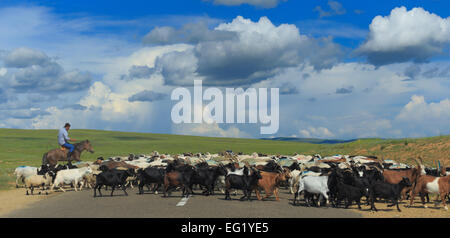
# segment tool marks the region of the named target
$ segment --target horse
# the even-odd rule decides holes
[[[69,150],[67,149],[60,149],[62,148],[53,149],[44,154],[42,160],[42,164],[48,164],[51,166],[56,166],[57,162],[60,161],[66,161],[70,164],[72,159],[73,160],[80,161],[80,157],[82,152],[85,150],[90,151],[88,152],[94,153],[93,147],[89,141],[90,140],[86,140],[75,144],[74,145],[75,148],[71,156],[71,160],[67,160],[67,154]]]

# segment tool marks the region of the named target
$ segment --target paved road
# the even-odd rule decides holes
[[[120,190],[116,192],[113,197],[105,196],[107,197],[93,198],[93,190],[84,190],[80,192],[71,191],[34,203],[30,207],[12,212],[6,217],[11,217],[74,218],[86,217],[93,218],[113,218],[117,217],[132,218],[199,218],[206,217],[229,218],[290,218],[311,217],[315,218],[324,217],[342,218],[361,217],[360,214],[345,209],[323,208],[311,208],[300,206],[293,206],[291,203],[292,195],[287,193],[287,190],[280,190],[280,201],[271,200],[267,201],[239,201],[240,193],[236,196],[232,196],[232,201],[223,200],[224,195],[205,196],[199,195],[194,195],[187,200],[183,206],[177,206],[177,204],[182,205],[180,192],[173,192],[170,198],[163,198],[161,194],[151,194],[137,195],[137,189],[128,189],[129,196],[127,198]],[[103,192],[103,195],[109,194],[109,192]]]

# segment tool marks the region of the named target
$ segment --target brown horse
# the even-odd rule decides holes
[[[44,154],[42,160],[42,164],[48,164],[51,166],[56,166],[57,162],[60,161],[67,161],[67,154],[69,150],[68,149],[64,150],[57,148],[58,149],[53,149]],[[73,152],[69,161],[68,160],[69,164],[72,160],[80,161],[80,156],[83,151],[86,150],[92,153],[94,153],[94,151],[91,144],[89,141],[90,140],[86,140],[73,145],[75,146],[75,148]]]

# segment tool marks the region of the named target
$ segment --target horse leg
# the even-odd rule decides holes
[[[115,185],[112,185],[112,189],[110,197],[111,196],[112,198],[114,190],[115,189]]]

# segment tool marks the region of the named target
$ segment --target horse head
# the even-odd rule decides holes
[[[83,148],[83,150],[86,150],[90,152],[90,153],[94,153],[94,149],[93,149],[92,145],[89,140],[86,140],[82,142]]]

